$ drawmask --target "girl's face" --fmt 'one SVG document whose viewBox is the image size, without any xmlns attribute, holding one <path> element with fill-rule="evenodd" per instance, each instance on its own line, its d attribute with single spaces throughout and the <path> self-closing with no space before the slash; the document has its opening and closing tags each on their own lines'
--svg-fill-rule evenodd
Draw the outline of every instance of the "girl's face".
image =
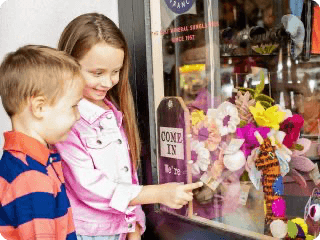
<svg viewBox="0 0 320 240">
<path fill-rule="evenodd" d="M 83 96 L 85 98 L 89 101 L 99 105 L 101 104 L 106 95 L 107 91 L 117 84 L 119 80 L 120 71 L 123 65 L 124 57 L 124 51 L 121 49 L 113 47 L 105 43 L 98 43 L 91 48 L 83 58 L 79 62 L 82 67 L 82 73 L 86 81 L 86 84 L 84 89 Z"/>
</svg>

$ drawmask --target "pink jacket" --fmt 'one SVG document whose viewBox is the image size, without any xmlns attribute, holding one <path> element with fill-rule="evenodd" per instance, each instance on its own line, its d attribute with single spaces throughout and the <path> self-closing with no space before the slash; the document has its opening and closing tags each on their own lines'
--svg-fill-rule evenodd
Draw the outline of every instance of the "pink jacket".
<svg viewBox="0 0 320 240">
<path fill-rule="evenodd" d="M 97 236 L 121 234 L 120 239 L 125 239 L 126 233 L 135 231 L 136 221 L 142 228 L 142 233 L 145 229 L 145 216 L 140 205 L 136 206 L 128 206 L 129 202 L 139 194 L 142 188 L 138 183 L 137 173 L 133 171 L 127 140 L 122 123 L 122 114 L 110 101 L 104 100 L 112 110 L 106 110 L 84 99 L 79 102 L 79 110 L 81 118 L 73 127 L 66 141 L 56 144 L 56 146 L 62 157 L 63 170 L 66 183 L 67 193 L 72 207 L 76 233 L 82 235 Z"/>
</svg>

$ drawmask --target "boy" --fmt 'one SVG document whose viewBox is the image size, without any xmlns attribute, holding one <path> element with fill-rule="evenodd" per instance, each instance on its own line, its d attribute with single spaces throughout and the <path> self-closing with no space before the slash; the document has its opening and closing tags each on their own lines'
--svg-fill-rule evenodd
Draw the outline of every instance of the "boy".
<svg viewBox="0 0 320 240">
<path fill-rule="evenodd" d="M 80 67 L 78 63 L 64 53 L 45 46 L 33 46 L 29 45 L 21 48 L 14 52 L 7 55 L 0 67 L 0 93 L 4 108 L 11 119 L 13 131 L 4 133 L 5 142 L 3 155 L 0 161 L 0 232 L 5 239 L 60 239 L 76 239 L 70 204 L 66 194 L 59 154 L 52 151 L 48 146 L 62 140 L 65 140 L 70 129 L 79 118 L 77 103 L 81 100 L 84 81 L 80 73 Z"/>
</svg>

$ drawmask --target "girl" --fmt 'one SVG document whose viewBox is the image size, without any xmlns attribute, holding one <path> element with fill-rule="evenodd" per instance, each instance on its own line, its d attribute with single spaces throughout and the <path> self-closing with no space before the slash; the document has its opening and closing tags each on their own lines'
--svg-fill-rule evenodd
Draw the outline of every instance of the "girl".
<svg viewBox="0 0 320 240">
<path fill-rule="evenodd" d="M 145 217 L 140 205 L 145 204 L 161 203 L 173 208 L 180 208 L 192 199 L 192 190 L 202 186 L 202 182 L 184 185 L 173 183 L 159 185 L 139 186 L 136 172 L 140 155 L 140 144 L 132 95 L 128 79 L 129 62 L 128 47 L 123 35 L 117 26 L 108 18 L 103 15 L 95 13 L 80 15 L 69 23 L 62 34 L 58 46 L 59 50 L 65 51 L 77 59 L 81 65 L 86 84 L 83 94 L 83 98 L 78 105 L 81 118 L 73 127 L 67 140 L 56 145 L 62 157 L 67 190 L 73 211 L 75 225 L 78 239 L 101 239 L 123 239 L 139 239 L 145 228 Z"/>
</svg>

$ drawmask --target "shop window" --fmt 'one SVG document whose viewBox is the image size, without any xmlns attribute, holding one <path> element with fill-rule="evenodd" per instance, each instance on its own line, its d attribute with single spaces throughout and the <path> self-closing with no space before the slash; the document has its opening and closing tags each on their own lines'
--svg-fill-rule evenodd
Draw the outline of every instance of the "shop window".
<svg viewBox="0 0 320 240">
<path fill-rule="evenodd" d="M 266 236 L 299 238 L 319 235 L 318 219 L 315 215 L 315 207 L 320 207 L 320 190 L 315 189 L 320 182 L 318 166 L 319 157 L 320 109 L 320 57 L 316 40 L 319 35 L 318 23 L 319 7 L 314 1 L 274 0 L 158 0 L 152 2 L 151 7 L 155 109 L 157 109 L 158 169 L 160 183 L 175 181 L 188 183 L 202 180 L 205 184 L 201 189 L 195 190 L 193 202 L 179 210 L 168 209 L 162 205 L 161 209 L 187 218 L 227 229 L 248 236 L 258 237 Z"/>
</svg>

